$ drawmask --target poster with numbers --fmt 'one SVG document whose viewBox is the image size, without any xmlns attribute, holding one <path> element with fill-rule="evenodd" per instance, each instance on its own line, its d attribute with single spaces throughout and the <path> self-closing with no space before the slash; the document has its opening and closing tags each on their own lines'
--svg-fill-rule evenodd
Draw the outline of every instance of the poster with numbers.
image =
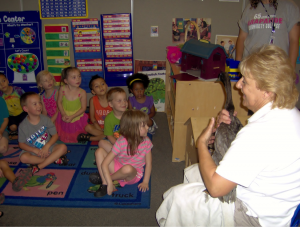
<svg viewBox="0 0 300 227">
<path fill-rule="evenodd" d="M 68 24 L 56 24 L 52 25 L 48 23 L 45 27 L 46 54 L 47 58 L 48 71 L 52 73 L 57 83 L 57 86 L 60 81 L 61 77 L 61 71 L 65 68 L 70 66 L 70 50 L 69 35 L 69 31 Z"/>
<path fill-rule="evenodd" d="M 99 22 L 97 18 L 93 18 L 89 19 L 72 19 L 72 32 L 74 53 L 75 65 L 81 72 L 82 80 L 81 84 L 81 88 L 85 89 L 87 92 L 91 92 L 89 86 L 89 82 L 92 76 L 96 74 L 103 78 L 104 78 L 102 63 L 102 51 L 101 46 L 100 27 Z"/>
<path fill-rule="evenodd" d="M 101 23 L 103 42 L 104 69 L 105 73 L 105 77 L 106 83 L 110 86 L 126 86 L 126 78 L 133 74 L 133 54 L 132 35 L 132 31 L 131 14 L 102 14 L 101 17 Z"/>
<path fill-rule="evenodd" d="M 57 19 L 76 18 L 87 18 L 88 16 L 88 7 L 87 0 L 39 0 L 39 6 L 40 18 L 43 19 Z"/>
<path fill-rule="evenodd" d="M 20 87 L 25 91 L 31 91 L 38 92 L 35 76 L 38 72 L 44 69 L 43 60 L 41 32 L 41 21 L 39 17 L 39 13 L 36 11 L 14 12 L 4 12 L 0 12 L 0 72 L 5 74 L 10 84 Z"/>
</svg>

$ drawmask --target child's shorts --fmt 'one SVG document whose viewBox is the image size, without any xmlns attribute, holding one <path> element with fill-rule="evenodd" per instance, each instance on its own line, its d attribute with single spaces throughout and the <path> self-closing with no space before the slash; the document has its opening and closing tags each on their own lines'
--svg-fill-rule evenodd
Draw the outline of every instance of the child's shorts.
<svg viewBox="0 0 300 227">
<path fill-rule="evenodd" d="M 20 123 L 24 120 L 27 115 L 27 113 L 26 112 L 22 112 L 20 115 L 14 116 L 9 116 L 8 129 L 11 125 L 15 125 L 19 126 Z"/>
<path fill-rule="evenodd" d="M 23 150 L 22 150 L 19 156 L 20 159 L 21 155 L 27 152 L 31 154 L 32 155 L 40 157 L 36 154 L 36 153 Z M 49 151 L 48 150 L 49 155 L 53 152 L 53 148 L 57 145 L 59 144 L 55 143 L 54 144 L 50 146 Z"/>
<path fill-rule="evenodd" d="M 123 188 L 126 184 L 131 185 L 136 183 L 140 181 L 143 176 L 143 172 L 138 169 L 135 170 L 137 170 L 137 174 L 136 174 L 135 178 L 131 179 L 133 180 L 128 181 L 122 180 L 118 180 L 118 181 Z M 119 169 L 123 167 L 123 166 L 120 162 L 115 159 L 114 160 L 114 170 L 115 172 L 119 170 Z"/>
</svg>

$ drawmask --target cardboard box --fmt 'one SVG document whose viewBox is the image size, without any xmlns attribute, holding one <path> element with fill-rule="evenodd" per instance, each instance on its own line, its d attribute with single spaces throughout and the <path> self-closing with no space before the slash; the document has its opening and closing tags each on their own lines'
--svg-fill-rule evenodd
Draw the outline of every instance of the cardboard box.
<svg viewBox="0 0 300 227">
<path fill-rule="evenodd" d="M 192 117 L 187 120 L 185 124 L 187 127 L 186 138 L 185 157 L 185 161 L 186 167 L 187 167 L 193 164 L 198 163 L 197 141 L 198 138 L 202 132 L 207 126 L 211 118 L 209 117 Z M 241 116 L 242 117 L 237 116 L 243 125 L 246 125 L 249 117 Z"/>
</svg>

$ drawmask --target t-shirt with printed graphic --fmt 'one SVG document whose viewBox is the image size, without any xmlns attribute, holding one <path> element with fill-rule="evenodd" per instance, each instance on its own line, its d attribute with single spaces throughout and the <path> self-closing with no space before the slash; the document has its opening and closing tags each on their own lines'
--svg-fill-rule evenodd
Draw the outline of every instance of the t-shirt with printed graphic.
<svg viewBox="0 0 300 227">
<path fill-rule="evenodd" d="M 119 138 L 120 124 L 120 119 L 116 118 L 112 110 L 106 117 L 104 121 L 104 135 L 107 136 L 114 136 L 116 139 Z"/>
<path fill-rule="evenodd" d="M 264 4 L 265 9 L 261 3 L 258 4 L 256 9 L 252 8 L 250 4 L 246 7 L 243 13 L 242 17 L 239 22 L 239 26 L 244 32 L 248 33 L 247 37 L 244 44 L 243 58 L 247 57 L 251 53 L 265 44 L 270 44 L 271 33 L 273 24 L 273 18 L 275 18 L 274 21 L 275 30 L 274 37 L 274 42 L 273 44 L 281 48 L 289 55 L 289 33 L 295 24 L 300 21 L 300 14 L 298 6 L 294 2 L 290 0 L 278 0 L 277 12 L 275 16 L 275 9 L 272 5 Z M 270 19 L 268 16 L 269 13 Z"/>
<path fill-rule="evenodd" d="M 19 87 L 15 86 L 11 86 L 13 87 L 13 90 L 11 94 L 6 94 L 1 91 L 0 92 L 0 96 L 5 100 L 9 113 L 10 116 L 16 116 L 20 115 L 23 111 L 21 106 L 20 103 L 20 99 L 21 95 L 25 93 L 23 89 Z"/>
<path fill-rule="evenodd" d="M 112 107 L 109 106 L 109 105 L 106 107 L 102 107 L 97 96 L 95 95 L 94 97 L 93 95 L 94 112 L 95 119 L 96 119 L 99 125 L 103 130 L 104 128 L 104 122 L 107 115 L 112 111 Z"/>
<path fill-rule="evenodd" d="M 135 96 L 131 96 L 133 97 L 129 97 L 129 100 L 133 109 L 142 110 L 140 111 L 147 113 L 145 114 L 150 114 L 150 111 L 154 103 L 153 101 L 153 97 L 151 96 L 146 96 L 145 102 L 144 103 L 140 103 L 136 100 Z"/>
<path fill-rule="evenodd" d="M 23 120 L 19 126 L 18 138 L 20 143 L 24 143 L 32 147 L 38 148 L 41 149 L 51 138 L 51 136 L 57 134 L 57 132 L 55 126 L 49 117 L 42 115 L 40 115 L 40 122 L 36 125 L 31 124 L 28 119 L 28 117 L 27 117 Z"/>
</svg>

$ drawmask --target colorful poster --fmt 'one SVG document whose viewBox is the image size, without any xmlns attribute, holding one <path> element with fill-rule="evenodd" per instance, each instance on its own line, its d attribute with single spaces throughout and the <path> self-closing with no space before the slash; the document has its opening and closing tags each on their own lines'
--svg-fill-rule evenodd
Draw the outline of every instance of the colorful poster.
<svg viewBox="0 0 300 227">
<path fill-rule="evenodd" d="M 48 24 L 44 26 L 46 27 L 45 28 L 46 51 L 46 52 L 48 68 L 48 71 L 52 73 L 53 74 L 58 85 L 61 79 L 61 71 L 65 68 L 70 66 L 70 52 L 69 33 L 69 29 L 67 24 L 60 24 L 52 25 Z"/>
<path fill-rule="evenodd" d="M 211 18 L 190 18 L 186 19 L 182 18 L 173 18 L 172 21 L 172 42 L 177 45 L 179 44 L 183 44 L 184 43 L 190 39 L 197 39 L 198 41 L 198 34 L 199 32 L 200 39 L 211 41 Z M 188 22 L 193 22 L 188 26 L 187 27 Z M 187 33 L 187 34 L 185 39 L 185 33 Z"/>
<path fill-rule="evenodd" d="M 155 70 L 151 71 L 141 71 L 138 73 L 142 73 L 148 75 L 150 82 L 148 87 L 145 91 L 145 95 L 154 97 L 153 98 L 153 99 L 156 111 L 159 112 L 164 112 L 165 110 L 165 82 L 166 70 Z"/>
<path fill-rule="evenodd" d="M 69 18 L 87 18 L 88 16 L 88 7 L 87 0 L 39 0 L 39 6 L 40 18 L 43 19 L 57 19 L 64 18 L 62 19 Z"/>
<path fill-rule="evenodd" d="M 37 73 L 43 69 L 41 30 L 41 21 L 39 17 L 39 13 L 36 11 L 28 11 L 24 12 L 0 12 L 0 71 L 6 75 L 10 83 L 16 86 L 22 87 L 26 91 L 38 91 L 37 89 L 35 77 Z"/>
<path fill-rule="evenodd" d="M 75 64 L 76 66 L 81 72 L 82 79 L 81 88 L 85 89 L 85 90 L 90 93 L 89 82 L 92 76 L 96 74 L 104 78 L 103 70 L 102 65 L 102 57 L 101 44 L 100 29 L 99 22 L 97 18 L 93 18 L 89 19 L 72 19 L 72 31 L 74 52 Z"/>
<path fill-rule="evenodd" d="M 131 18 L 131 14 L 105 14 L 101 16 L 103 44 L 104 53 L 105 69 L 105 77 L 106 83 L 110 86 L 126 86 L 126 77 L 133 73 L 133 50 L 132 39 Z"/>
</svg>

